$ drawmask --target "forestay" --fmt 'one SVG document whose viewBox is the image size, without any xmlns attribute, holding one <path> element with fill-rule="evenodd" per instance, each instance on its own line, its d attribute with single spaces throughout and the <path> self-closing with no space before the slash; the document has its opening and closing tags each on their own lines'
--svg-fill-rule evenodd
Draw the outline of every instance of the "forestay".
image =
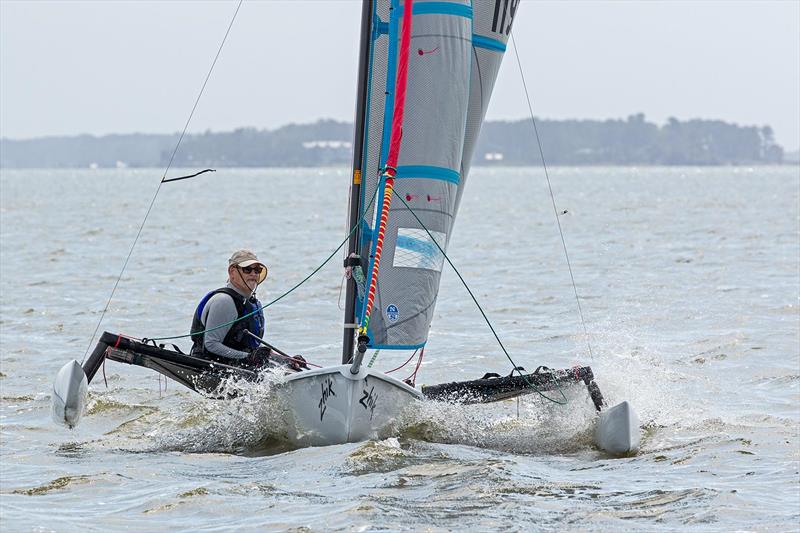
<svg viewBox="0 0 800 533">
<path fill-rule="evenodd" d="M 413 20 L 403 133 L 394 191 L 404 201 L 396 200 L 391 204 L 377 281 L 377 293 L 369 321 L 370 347 L 386 349 L 414 349 L 425 345 L 436 301 L 444 259 L 439 247 L 446 250 L 450 238 L 475 147 L 519 2 L 518 0 L 434 1 L 417 0 L 413 6 Z M 359 251 L 364 272 L 370 272 L 375 249 L 376 207 L 382 204 L 385 183 L 381 176 L 386 163 L 392 117 L 400 21 L 405 14 L 401 0 L 376 0 L 373 4 L 367 98 L 364 129 L 363 179 L 360 206 L 370 206 L 364 215 Z M 356 314 L 363 324 L 365 309 L 363 291 L 359 291 Z"/>
</svg>

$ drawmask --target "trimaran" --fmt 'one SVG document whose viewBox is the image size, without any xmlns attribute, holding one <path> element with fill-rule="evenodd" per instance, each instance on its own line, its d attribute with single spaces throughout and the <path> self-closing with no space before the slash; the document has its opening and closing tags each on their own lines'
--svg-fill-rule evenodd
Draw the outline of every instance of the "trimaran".
<svg viewBox="0 0 800 533">
<path fill-rule="evenodd" d="M 299 445 L 325 445 L 373 439 L 397 419 L 410 402 L 443 401 L 468 404 L 490 402 L 584 384 L 597 410 L 595 444 L 613 455 L 636 452 L 641 437 L 638 418 L 627 401 L 608 409 L 589 366 L 554 371 L 543 367 L 531 374 L 516 367 L 510 376 L 485 375 L 482 379 L 416 388 L 413 382 L 403 382 L 364 363 L 364 354 L 371 349 L 424 350 L 448 245 L 478 136 L 520 0 L 363 0 L 349 220 L 350 235 L 344 265 L 348 271 L 341 365 L 290 373 L 275 387 L 284 400 L 290 440 Z M 105 332 L 83 366 L 74 360 L 60 369 L 54 384 L 53 417 L 71 428 L 78 423 L 86 404 L 88 385 L 105 359 L 149 368 L 211 397 L 225 379 L 260 380 L 256 371 L 200 359 L 155 343 Z"/>
</svg>

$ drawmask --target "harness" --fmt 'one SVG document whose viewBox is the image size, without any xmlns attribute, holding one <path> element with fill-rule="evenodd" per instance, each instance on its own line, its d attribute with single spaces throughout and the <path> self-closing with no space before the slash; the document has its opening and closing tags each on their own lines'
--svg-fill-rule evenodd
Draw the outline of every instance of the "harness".
<svg viewBox="0 0 800 533">
<path fill-rule="evenodd" d="M 201 357 L 216 357 L 213 353 L 207 351 L 204 345 L 204 332 L 206 328 L 202 320 L 203 311 L 210 298 L 219 293 L 224 293 L 231 297 L 236 307 L 238 319 L 257 310 L 255 314 L 243 320 L 239 320 L 232 324 L 223 341 L 224 345 L 235 350 L 248 352 L 260 346 L 257 340 L 245 334 L 245 329 L 261 338 L 265 330 L 265 321 L 262 306 L 254 296 L 244 301 L 243 296 L 233 289 L 227 287 L 223 287 L 210 292 L 201 299 L 194 314 L 190 332 L 193 343 L 192 354 Z"/>
</svg>

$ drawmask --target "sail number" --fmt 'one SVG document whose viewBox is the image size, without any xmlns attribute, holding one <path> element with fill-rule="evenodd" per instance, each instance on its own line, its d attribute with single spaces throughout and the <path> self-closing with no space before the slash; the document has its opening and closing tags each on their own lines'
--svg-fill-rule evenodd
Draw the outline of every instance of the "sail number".
<svg viewBox="0 0 800 533">
<path fill-rule="evenodd" d="M 495 0 L 495 6 L 492 24 L 492 32 L 508 35 L 512 26 L 512 22 L 519 4 L 520 0 Z"/>
</svg>

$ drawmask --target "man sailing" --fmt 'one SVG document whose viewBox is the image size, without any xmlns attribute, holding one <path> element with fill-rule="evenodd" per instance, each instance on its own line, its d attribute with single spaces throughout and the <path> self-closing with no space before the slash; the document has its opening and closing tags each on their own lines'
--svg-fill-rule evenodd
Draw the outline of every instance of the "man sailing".
<svg viewBox="0 0 800 533">
<path fill-rule="evenodd" d="M 196 357 L 217 361 L 228 365 L 241 366 L 257 369 L 266 366 L 272 354 L 270 349 L 261 345 L 258 339 L 263 337 L 265 330 L 265 321 L 262 305 L 256 297 L 256 289 L 266 279 L 268 272 L 266 265 L 250 250 L 243 249 L 234 252 L 228 261 L 228 280 L 225 286 L 209 292 L 200 302 L 194 314 L 191 329 L 193 344 L 191 354 Z M 293 361 L 275 360 L 296 370 L 301 368 Z"/>
</svg>

